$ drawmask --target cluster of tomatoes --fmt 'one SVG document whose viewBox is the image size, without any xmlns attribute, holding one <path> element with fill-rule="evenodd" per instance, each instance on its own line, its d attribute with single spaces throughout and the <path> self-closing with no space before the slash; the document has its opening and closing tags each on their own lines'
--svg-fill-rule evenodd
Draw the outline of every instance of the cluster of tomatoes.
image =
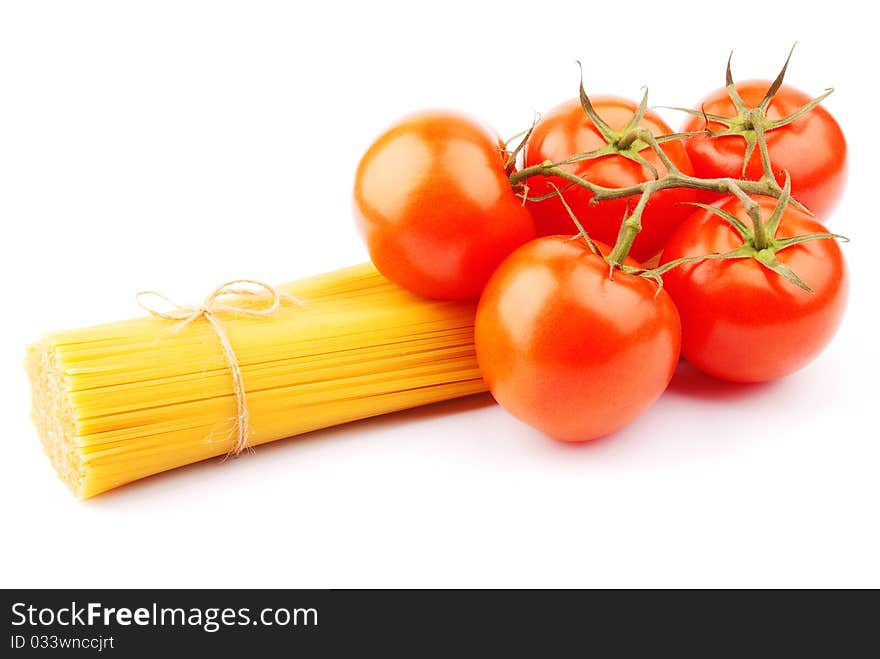
<svg viewBox="0 0 880 659">
<path fill-rule="evenodd" d="M 652 404 L 666 388 L 681 356 L 711 376 L 737 382 L 765 381 L 782 377 L 804 366 L 828 343 L 842 318 L 847 296 L 846 269 L 838 243 L 822 224 L 841 197 L 846 177 L 846 143 L 837 122 L 823 107 L 798 90 L 781 84 L 781 76 L 775 81 L 732 82 L 704 98 L 676 136 L 657 114 L 626 98 L 600 97 L 574 99 L 543 115 L 513 154 L 492 129 L 467 116 L 445 111 L 424 112 L 403 119 L 378 138 L 360 161 L 354 188 L 355 215 L 376 267 L 391 280 L 421 295 L 439 299 L 479 298 L 475 327 L 476 352 L 482 373 L 495 399 L 518 418 L 560 440 L 585 441 L 621 428 Z M 662 187 L 648 197 L 640 213 L 640 232 L 621 249 L 625 222 L 638 195 L 595 201 L 592 187 L 577 184 L 579 179 L 607 189 L 633 188 L 668 175 L 672 168 L 693 184 Z M 764 181 L 774 176 L 775 196 L 731 195 L 724 181 Z M 643 129 L 658 137 L 653 148 L 633 138 Z M 559 167 L 522 179 L 522 174 L 556 162 Z"/>
</svg>

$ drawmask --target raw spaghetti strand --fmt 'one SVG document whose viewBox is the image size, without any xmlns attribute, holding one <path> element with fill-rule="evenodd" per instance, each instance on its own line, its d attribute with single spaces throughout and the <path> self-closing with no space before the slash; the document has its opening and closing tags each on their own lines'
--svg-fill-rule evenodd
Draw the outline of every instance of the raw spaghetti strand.
<svg viewBox="0 0 880 659">
<path fill-rule="evenodd" d="M 261 281 L 246 279 L 238 279 L 224 283 L 208 296 L 201 305 L 193 306 L 179 305 L 164 295 L 155 291 L 141 291 L 136 296 L 137 304 L 152 315 L 163 319 L 179 321 L 172 331 L 179 332 L 198 319 L 203 318 L 210 323 L 219 340 L 232 377 L 232 385 L 236 404 L 235 431 L 236 441 L 227 456 L 236 457 L 247 448 L 250 431 L 250 425 L 245 388 L 240 365 L 227 333 L 217 318 L 218 313 L 236 313 L 257 317 L 266 317 L 272 315 L 279 307 L 282 301 L 286 300 L 301 305 L 303 301 L 288 295 Z M 223 298 L 228 296 L 249 297 L 259 301 L 270 300 L 270 304 L 263 308 L 252 308 L 221 302 Z M 169 305 L 170 309 L 166 311 L 159 310 L 145 301 L 146 297 L 156 297 Z M 249 285 L 257 288 L 235 288 L 242 285 Z"/>
</svg>

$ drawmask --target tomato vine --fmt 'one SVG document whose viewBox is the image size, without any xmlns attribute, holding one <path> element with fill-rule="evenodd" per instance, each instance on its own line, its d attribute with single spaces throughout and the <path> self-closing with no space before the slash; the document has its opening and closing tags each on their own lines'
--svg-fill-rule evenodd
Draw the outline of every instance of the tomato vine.
<svg viewBox="0 0 880 659">
<path fill-rule="evenodd" d="M 838 234 L 819 232 L 784 240 L 776 240 L 775 233 L 784 210 L 789 205 L 811 214 L 809 210 L 792 196 L 789 176 L 785 171 L 785 183 L 781 186 L 774 175 L 767 140 L 767 133 L 790 124 L 816 108 L 833 90 L 829 89 L 787 116 L 770 120 L 766 111 L 783 84 L 794 46 L 780 71 L 756 107 L 749 107 L 737 91 L 731 71 L 732 56 L 728 58 L 725 79 L 727 92 L 736 110 L 735 118 L 684 108 L 671 108 L 702 117 L 706 123 L 703 131 L 656 135 L 639 125 L 647 109 L 648 94 L 646 90 L 632 118 L 622 130 L 614 131 L 596 111 L 584 87 L 582 71 L 579 89 L 580 106 L 606 143 L 603 147 L 555 161 L 548 160 L 510 173 L 509 182 L 523 203 L 539 203 L 558 196 L 576 226 L 578 234 L 596 252 L 588 233 L 562 195 L 569 186 L 580 186 L 592 193 L 591 204 L 598 204 L 604 201 L 639 196 L 635 206 L 624 214 L 616 242 L 607 258 L 610 275 L 617 269 L 655 279 L 662 285 L 661 275 L 679 265 L 705 259 L 755 258 L 761 264 L 799 287 L 809 290 L 808 286 L 792 271 L 775 259 L 775 253 L 794 244 L 821 239 L 846 239 Z M 642 229 L 642 216 L 651 197 L 658 192 L 674 188 L 685 188 L 732 195 L 741 201 L 753 226 L 747 227 L 738 219 L 703 204 L 694 203 L 717 214 L 736 229 L 743 241 L 742 248 L 726 253 L 712 253 L 668 263 L 658 268 L 636 268 L 624 264 L 635 239 Z M 689 138 L 699 134 L 712 138 L 738 136 L 745 140 L 746 148 L 741 178 L 725 177 L 707 178 L 685 174 L 660 146 L 665 142 Z M 654 177 L 638 184 L 621 187 L 604 186 L 567 170 L 566 165 L 616 155 L 640 164 Z M 528 180 L 534 177 L 555 177 L 568 183 L 563 190 L 552 184 L 553 192 L 530 198 Z M 770 217 L 764 218 L 754 196 L 775 197 L 779 202 Z M 757 180 L 746 179 L 746 168 L 755 150 L 759 154 L 762 174 Z M 667 170 L 662 177 L 642 153 L 646 149 L 652 151 Z M 532 134 L 534 123 L 517 147 L 510 153 L 507 165 L 512 165 Z M 710 122 L 724 125 L 721 131 L 710 131 Z"/>
</svg>

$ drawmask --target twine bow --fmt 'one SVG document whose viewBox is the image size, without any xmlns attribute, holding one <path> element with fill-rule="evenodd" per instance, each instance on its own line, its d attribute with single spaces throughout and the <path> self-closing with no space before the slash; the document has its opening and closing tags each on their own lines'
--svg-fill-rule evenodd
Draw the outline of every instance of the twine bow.
<svg viewBox="0 0 880 659">
<path fill-rule="evenodd" d="M 227 333 L 218 319 L 218 314 L 231 313 L 255 317 L 267 317 L 275 313 L 284 301 L 302 305 L 302 301 L 260 281 L 239 278 L 222 284 L 199 305 L 179 305 L 157 291 L 141 291 L 136 296 L 136 302 L 143 309 L 155 317 L 178 322 L 173 331 L 178 332 L 202 317 L 210 323 L 219 340 L 232 377 L 232 387 L 236 403 L 235 430 L 236 439 L 228 455 L 237 456 L 248 447 L 250 433 L 249 414 L 246 402 L 246 393 L 240 365 Z M 233 296 L 263 302 L 263 306 L 252 307 L 224 300 Z M 151 297 L 162 301 L 168 308 L 164 311 L 146 300 Z"/>
</svg>

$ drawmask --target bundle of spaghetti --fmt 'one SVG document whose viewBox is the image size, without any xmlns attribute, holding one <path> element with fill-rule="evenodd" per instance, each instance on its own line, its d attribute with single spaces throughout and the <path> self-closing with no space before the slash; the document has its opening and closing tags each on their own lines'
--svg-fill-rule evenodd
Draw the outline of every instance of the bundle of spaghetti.
<svg viewBox="0 0 880 659">
<path fill-rule="evenodd" d="M 368 263 L 280 286 L 278 290 L 302 300 L 301 304 L 283 304 L 267 318 L 230 313 L 220 319 L 241 370 L 249 419 L 248 447 L 355 420 L 485 391 L 475 359 L 473 343 L 474 303 L 429 300 L 412 295 L 389 282 Z M 51 333 L 28 348 L 27 365 L 32 384 L 34 422 L 46 451 L 62 480 L 83 499 L 144 477 L 212 457 L 227 455 L 235 444 L 236 401 L 230 381 L 230 365 L 223 355 L 216 331 L 204 317 L 179 328 L 175 322 L 155 317 L 144 317 L 87 328 Z"/>
</svg>

